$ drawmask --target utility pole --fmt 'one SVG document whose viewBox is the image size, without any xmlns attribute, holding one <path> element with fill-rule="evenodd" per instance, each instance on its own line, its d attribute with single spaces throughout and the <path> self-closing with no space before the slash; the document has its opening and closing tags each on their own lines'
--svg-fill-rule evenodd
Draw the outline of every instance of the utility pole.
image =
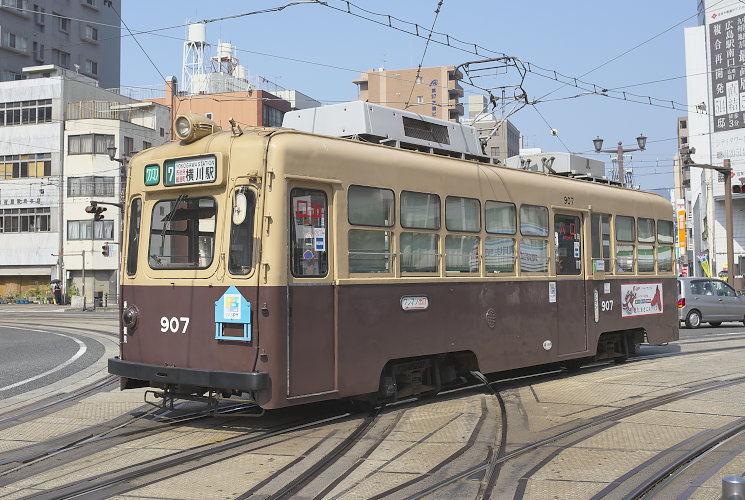
<svg viewBox="0 0 745 500">
<path fill-rule="evenodd" d="M 728 265 L 727 282 L 732 286 L 734 282 L 734 262 L 733 239 L 733 222 L 731 181 L 732 173 L 730 159 L 724 159 L 722 172 L 725 177 L 725 205 L 726 227 L 727 251 L 727 261 Z"/>
<path fill-rule="evenodd" d="M 727 258 L 727 263 L 728 267 L 727 274 L 727 280 L 728 284 L 733 285 L 734 281 L 734 262 L 732 208 L 732 186 L 731 182 L 732 172 L 730 159 L 723 159 L 723 166 L 718 166 L 694 163 L 690 156 L 695 153 L 695 148 L 684 146 L 680 148 L 681 160 L 684 168 L 689 167 L 696 167 L 706 169 L 715 170 L 724 176 L 725 218 Z M 712 221 L 708 222 L 714 227 Z"/>
<path fill-rule="evenodd" d="M 118 206 L 120 210 L 119 227 L 119 250 L 116 280 L 117 299 L 121 313 L 122 307 L 122 303 L 121 294 L 122 290 L 121 277 L 121 271 L 123 264 L 122 260 L 123 258 L 121 251 L 123 248 L 124 211 L 126 203 L 126 193 L 127 171 L 128 167 L 126 155 L 120 155 L 120 159 L 115 157 L 117 148 L 112 144 L 107 147 L 107 150 L 110 160 L 120 163 L 120 182 L 119 203 L 112 203 L 112 205 Z M 135 152 L 129 152 L 130 155 Z"/>
</svg>

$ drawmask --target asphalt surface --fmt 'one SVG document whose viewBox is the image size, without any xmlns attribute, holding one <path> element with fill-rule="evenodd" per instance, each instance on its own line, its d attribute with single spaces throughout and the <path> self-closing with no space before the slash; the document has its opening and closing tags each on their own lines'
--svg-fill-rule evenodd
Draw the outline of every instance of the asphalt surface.
<svg viewBox="0 0 745 500">
<path fill-rule="evenodd" d="M 34 390 L 70 376 L 98 361 L 103 355 L 105 350 L 102 344 L 86 335 L 55 327 L 30 325 L 26 327 L 16 326 L 0 325 L 0 400 Z M 16 323 L 19 318 L 13 318 Z"/>
</svg>

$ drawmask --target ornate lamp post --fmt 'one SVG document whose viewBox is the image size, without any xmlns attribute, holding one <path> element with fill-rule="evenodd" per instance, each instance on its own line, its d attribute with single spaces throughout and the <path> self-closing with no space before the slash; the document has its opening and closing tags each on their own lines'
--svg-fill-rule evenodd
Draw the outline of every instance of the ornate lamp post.
<svg viewBox="0 0 745 500">
<path fill-rule="evenodd" d="M 617 153 L 618 173 L 619 181 L 623 187 L 624 183 L 623 161 L 623 154 L 629 152 L 646 150 L 645 149 L 647 137 L 642 134 L 636 138 L 639 148 L 623 148 L 620 140 L 616 149 L 602 149 L 603 140 L 598 136 L 593 142 L 596 152 Z"/>
</svg>

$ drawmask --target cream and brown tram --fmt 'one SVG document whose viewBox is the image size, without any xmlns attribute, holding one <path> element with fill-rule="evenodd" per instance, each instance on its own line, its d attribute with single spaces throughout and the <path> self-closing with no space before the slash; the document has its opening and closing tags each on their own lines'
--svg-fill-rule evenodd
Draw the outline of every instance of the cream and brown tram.
<svg viewBox="0 0 745 500">
<path fill-rule="evenodd" d="M 659 344 L 678 340 L 672 206 L 658 195 L 595 182 L 496 166 L 482 156 L 437 148 L 454 144 L 466 128 L 389 109 L 386 116 L 401 119 L 402 141 L 370 134 L 351 139 L 287 129 L 219 130 L 211 121 L 192 115 L 180 115 L 174 124 L 181 139 L 140 153 L 130 160 L 121 278 L 123 305 L 119 357 L 109 360 L 109 371 L 122 377 L 122 388 L 149 386 L 162 389 L 163 398 L 242 395 L 269 409 L 335 398 L 390 399 L 434 393 L 473 370 L 489 373 L 551 363 L 575 366 L 588 359 L 625 359 L 640 342 Z M 368 119 L 387 110 L 362 102 L 341 110 L 362 109 Z"/>
</svg>

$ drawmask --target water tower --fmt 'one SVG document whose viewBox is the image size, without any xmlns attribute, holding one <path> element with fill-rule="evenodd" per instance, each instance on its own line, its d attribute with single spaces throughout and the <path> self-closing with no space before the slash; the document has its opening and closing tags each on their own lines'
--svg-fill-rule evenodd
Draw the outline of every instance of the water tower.
<svg viewBox="0 0 745 500">
<path fill-rule="evenodd" d="M 238 59 L 234 55 L 234 50 L 232 44 L 229 42 L 225 42 L 218 40 L 217 56 L 211 58 L 214 72 L 223 73 L 228 75 L 232 75 L 238 63 Z"/>
<path fill-rule="evenodd" d="M 206 25 L 203 23 L 195 23 L 187 25 L 187 39 L 184 44 L 183 54 L 182 83 L 184 90 L 189 94 L 195 94 L 205 90 L 205 76 L 206 72 L 205 63 L 205 53 L 208 46 L 206 42 Z"/>
</svg>

